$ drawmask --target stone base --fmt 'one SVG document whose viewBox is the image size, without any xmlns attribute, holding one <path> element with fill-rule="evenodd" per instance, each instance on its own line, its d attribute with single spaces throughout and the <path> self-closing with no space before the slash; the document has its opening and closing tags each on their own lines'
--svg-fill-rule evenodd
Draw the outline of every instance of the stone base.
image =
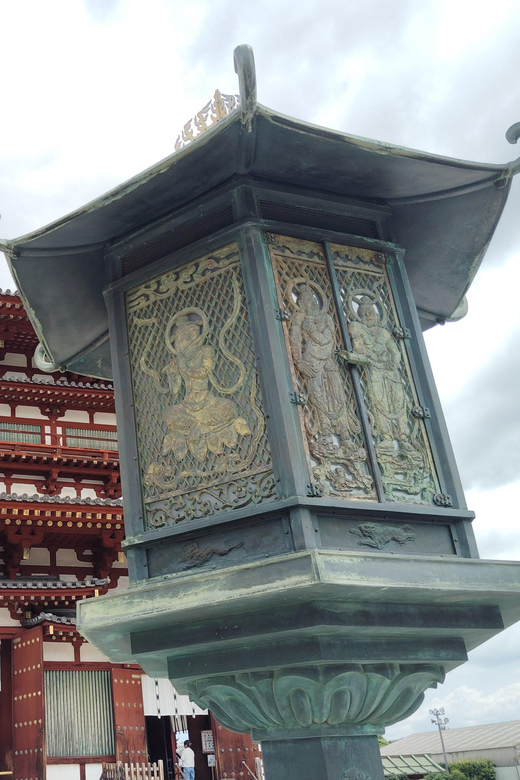
<svg viewBox="0 0 520 780">
<path fill-rule="evenodd" d="M 377 736 L 364 736 L 360 737 L 329 737 L 305 738 L 293 740 L 262 741 L 262 750 L 266 780 L 384 780 L 384 776 Z"/>
</svg>

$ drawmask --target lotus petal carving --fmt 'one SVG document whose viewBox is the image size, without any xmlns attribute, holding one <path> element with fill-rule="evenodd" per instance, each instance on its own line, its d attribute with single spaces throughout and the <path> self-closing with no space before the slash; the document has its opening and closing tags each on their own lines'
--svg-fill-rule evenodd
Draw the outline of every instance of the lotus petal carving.
<svg viewBox="0 0 520 780">
<path fill-rule="evenodd" d="M 210 709 L 220 723 L 236 732 L 263 731 L 284 728 L 296 729 L 301 728 L 347 726 L 385 726 L 406 718 L 420 706 L 426 689 L 444 680 L 444 671 L 441 666 L 424 664 L 407 665 L 391 664 L 343 664 L 286 668 L 274 671 L 254 672 L 192 680 L 188 686 L 190 698 L 201 707 Z"/>
</svg>

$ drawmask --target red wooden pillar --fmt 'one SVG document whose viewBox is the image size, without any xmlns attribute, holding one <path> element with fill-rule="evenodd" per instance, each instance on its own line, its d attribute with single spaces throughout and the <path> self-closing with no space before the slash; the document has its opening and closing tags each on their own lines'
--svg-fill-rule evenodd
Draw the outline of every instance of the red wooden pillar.
<svg viewBox="0 0 520 780">
<path fill-rule="evenodd" d="M 0 771 L 4 771 L 13 770 L 13 725 L 14 721 L 13 717 L 12 696 L 12 640 L 10 636 L 1 637 L 0 658 L 0 671 L 1 675 L 0 682 Z"/>
<path fill-rule="evenodd" d="M 13 780 L 45 780 L 45 745 L 43 655 L 43 633 L 41 625 L 31 629 L 23 630 L 13 639 L 12 648 L 13 735 Z"/>
<path fill-rule="evenodd" d="M 116 761 L 141 763 L 148 760 L 141 680 L 142 673 L 134 669 L 114 668 L 112 672 L 112 689 L 114 713 Z"/>
</svg>

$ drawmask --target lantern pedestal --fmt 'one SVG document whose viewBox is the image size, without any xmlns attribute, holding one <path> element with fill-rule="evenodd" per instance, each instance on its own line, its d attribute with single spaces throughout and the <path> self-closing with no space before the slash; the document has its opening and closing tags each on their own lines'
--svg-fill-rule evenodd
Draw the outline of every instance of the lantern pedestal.
<svg viewBox="0 0 520 780">
<path fill-rule="evenodd" d="M 385 780 L 376 735 L 356 737 L 320 737 L 289 740 L 262 741 L 262 754 L 266 776 L 271 780 L 285 780 L 292 778 L 303 780 Z"/>
<path fill-rule="evenodd" d="M 132 584 L 127 591 L 78 603 L 79 623 L 82 633 L 114 662 L 138 662 L 151 677 L 168 677 L 180 693 L 185 693 L 202 708 L 209 708 L 220 723 L 233 731 L 251 734 L 264 748 L 268 780 L 291 778 L 357 780 L 344 772 L 357 771 L 373 779 L 382 778 L 376 736 L 388 725 L 407 717 L 420 706 L 425 690 L 444 680 L 444 673 L 466 661 L 468 651 L 519 618 L 519 563 L 361 552 L 314 550 L 224 568 L 160 577 Z"/>
</svg>

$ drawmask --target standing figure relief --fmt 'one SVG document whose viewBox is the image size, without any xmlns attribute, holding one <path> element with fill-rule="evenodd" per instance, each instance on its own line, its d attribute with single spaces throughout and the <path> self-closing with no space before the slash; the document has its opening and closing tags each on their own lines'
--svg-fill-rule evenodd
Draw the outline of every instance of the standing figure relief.
<svg viewBox="0 0 520 780">
<path fill-rule="evenodd" d="M 401 372 L 401 354 L 390 333 L 381 323 L 373 300 L 364 294 L 359 300 L 357 319 L 352 320 L 348 325 L 354 352 L 352 360 L 365 365 L 366 382 L 367 386 L 366 390 L 370 406 L 369 411 L 375 437 L 379 449 L 395 452 L 394 441 L 399 442 L 399 447 L 405 446 L 410 436 L 408 420 L 408 407 Z"/>
<path fill-rule="evenodd" d="M 386 315 L 378 297 L 359 291 L 352 294 L 350 300 L 350 320 L 348 327 L 353 349 L 349 356 L 349 361 L 360 364 L 367 403 L 367 410 L 386 495 L 389 500 L 406 500 L 406 494 L 415 496 L 414 500 L 430 502 L 435 491 L 419 420 L 413 420 L 411 415 L 412 405 L 411 397 L 407 396 L 405 381 L 405 368 L 401 353 L 392 335 L 385 325 Z M 357 312 L 353 307 L 357 302 Z"/>
<path fill-rule="evenodd" d="M 305 419 L 310 452 L 319 464 L 314 469 L 314 476 L 318 481 L 331 483 L 333 490 L 343 492 L 358 487 L 366 488 L 371 482 L 364 466 L 367 452 L 352 439 L 360 430 L 360 425 L 352 409 L 349 409 L 344 383 L 337 360 L 338 345 L 333 317 L 328 313 L 328 300 L 319 286 L 305 283 L 294 289 L 297 310 L 292 319 L 289 336 L 292 356 L 308 397 L 309 413 Z"/>
<path fill-rule="evenodd" d="M 166 408 L 163 414 L 168 430 L 163 441 L 163 454 L 171 452 L 176 460 L 182 460 L 189 452 L 198 460 L 203 461 L 209 452 L 221 454 L 225 447 L 232 448 L 236 446 L 239 436 L 251 435 L 251 431 L 245 419 L 239 416 L 238 408 L 234 401 L 213 392 L 212 386 L 216 385 L 213 373 L 216 362 L 216 353 L 214 348 L 206 342 L 208 329 L 205 314 L 200 310 L 183 310 L 172 319 L 167 330 L 168 347 L 173 358 L 164 368 L 171 396 L 176 400 L 183 391 L 182 398 Z"/>
</svg>

